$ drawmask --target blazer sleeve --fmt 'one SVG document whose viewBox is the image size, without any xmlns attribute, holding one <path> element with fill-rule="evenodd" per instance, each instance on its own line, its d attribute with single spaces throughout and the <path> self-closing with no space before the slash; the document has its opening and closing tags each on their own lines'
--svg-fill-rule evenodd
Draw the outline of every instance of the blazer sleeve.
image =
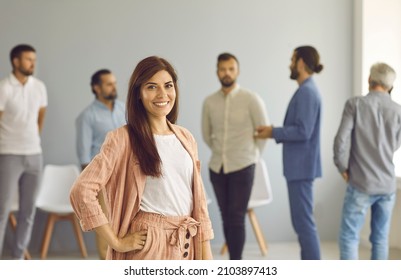
<svg viewBox="0 0 401 280">
<path fill-rule="evenodd" d="M 273 128 L 273 137 L 278 143 L 283 142 L 291 142 L 304 141 L 309 140 L 312 135 L 316 122 L 319 121 L 318 116 L 320 112 L 321 103 L 320 99 L 317 94 L 303 87 L 297 94 L 299 94 L 298 98 L 295 101 L 291 110 L 293 110 L 294 117 L 292 122 L 282 127 Z"/>
<path fill-rule="evenodd" d="M 191 138 L 192 146 L 194 151 L 194 155 L 196 163 L 196 170 L 194 171 L 198 173 L 197 179 L 198 178 L 198 184 L 199 189 L 198 189 L 200 201 L 199 202 L 199 216 L 198 220 L 201 224 L 201 233 L 200 237 L 201 241 L 205 241 L 210 240 L 214 238 L 214 233 L 212 228 L 212 224 L 209 216 L 207 204 L 207 200 L 203 182 L 201 175 L 201 163 L 198 156 L 198 150 L 196 141 L 191 134 Z"/>
<path fill-rule="evenodd" d="M 117 142 L 117 133 L 111 132 L 108 133 L 100 151 L 83 171 L 73 185 L 70 194 L 70 200 L 73 208 L 80 222 L 83 231 L 89 231 L 95 228 L 108 223 L 108 219 L 102 210 L 97 197 L 100 190 L 106 187 L 115 168 L 122 145 Z"/>
</svg>

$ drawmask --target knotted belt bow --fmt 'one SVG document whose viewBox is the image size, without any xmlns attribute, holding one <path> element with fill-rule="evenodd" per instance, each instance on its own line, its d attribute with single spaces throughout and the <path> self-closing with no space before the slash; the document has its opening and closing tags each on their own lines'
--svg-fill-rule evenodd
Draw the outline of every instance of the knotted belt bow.
<svg viewBox="0 0 401 280">
<path fill-rule="evenodd" d="M 173 232 L 171 235 L 170 240 L 170 245 L 175 245 L 180 247 L 181 248 L 184 243 L 185 239 L 186 231 L 187 233 L 187 230 L 191 237 L 194 237 L 197 233 L 199 225 L 200 227 L 200 222 L 198 222 L 192 218 L 188 217 L 179 225 L 177 227 Z"/>
</svg>

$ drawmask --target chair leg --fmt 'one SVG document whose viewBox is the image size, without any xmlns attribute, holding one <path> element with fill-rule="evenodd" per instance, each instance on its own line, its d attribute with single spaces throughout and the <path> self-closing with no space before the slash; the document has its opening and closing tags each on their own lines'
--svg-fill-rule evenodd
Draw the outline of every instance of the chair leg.
<svg viewBox="0 0 401 280">
<path fill-rule="evenodd" d="M 52 213 L 49 213 L 47 224 L 45 229 L 45 233 L 43 238 L 41 252 L 41 259 L 46 259 L 50 242 L 52 234 L 56 220 L 58 219 L 56 214 Z"/>
<path fill-rule="evenodd" d="M 11 227 L 14 231 L 16 230 L 17 222 L 15 215 L 12 213 L 10 213 L 9 216 L 9 220 Z M 28 250 L 25 250 L 24 252 L 24 256 L 25 260 L 31 260 L 32 258 Z"/>
<path fill-rule="evenodd" d="M 267 253 L 267 246 L 264 237 L 257 219 L 255 213 L 253 209 L 248 209 L 248 215 L 256 237 L 258 243 L 262 254 L 264 257 Z"/>
<path fill-rule="evenodd" d="M 10 213 L 9 216 L 9 221 L 11 226 L 13 230 L 16 230 L 17 221 L 15 215 L 12 213 Z"/>
<path fill-rule="evenodd" d="M 82 256 L 86 259 L 88 255 L 87 252 L 82 233 L 80 226 L 75 216 L 75 214 L 71 214 L 70 216 L 69 214 L 69 218 L 72 223 L 74 227 L 74 231 L 80 248 Z"/>
<path fill-rule="evenodd" d="M 228 248 L 227 243 L 224 243 L 220 251 L 220 254 L 223 255 L 228 251 Z"/>
<path fill-rule="evenodd" d="M 31 260 L 32 258 L 28 250 L 25 250 L 24 252 L 24 256 L 25 260 Z"/>
</svg>

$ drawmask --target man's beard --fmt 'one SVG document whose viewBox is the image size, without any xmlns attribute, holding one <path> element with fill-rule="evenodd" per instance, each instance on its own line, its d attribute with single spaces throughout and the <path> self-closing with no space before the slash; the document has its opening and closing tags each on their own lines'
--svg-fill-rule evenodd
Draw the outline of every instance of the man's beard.
<svg viewBox="0 0 401 280">
<path fill-rule="evenodd" d="M 290 79 L 291 78 L 293 80 L 297 80 L 297 79 L 299 76 L 299 72 L 295 69 L 291 69 Z"/>
<path fill-rule="evenodd" d="M 222 77 L 224 78 L 220 79 L 220 82 L 222 86 L 223 87 L 228 88 L 232 86 L 235 82 L 235 79 L 230 79 L 230 78 L 226 76 L 227 77 Z"/>
<path fill-rule="evenodd" d="M 33 69 L 23 69 L 22 68 L 18 69 L 19 72 L 26 76 L 30 76 L 33 75 L 33 71 L 34 73 Z"/>
<path fill-rule="evenodd" d="M 104 99 L 112 101 L 116 99 L 117 97 L 117 93 L 114 93 L 106 96 L 102 96 L 104 97 Z"/>
</svg>

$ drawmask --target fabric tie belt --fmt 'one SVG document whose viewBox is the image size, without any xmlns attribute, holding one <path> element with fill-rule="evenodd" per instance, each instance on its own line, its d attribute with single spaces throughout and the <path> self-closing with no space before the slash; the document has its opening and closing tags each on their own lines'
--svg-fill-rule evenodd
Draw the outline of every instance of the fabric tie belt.
<svg viewBox="0 0 401 280">
<path fill-rule="evenodd" d="M 187 231 L 191 237 L 194 237 L 197 233 L 199 225 L 200 227 L 200 222 L 198 222 L 191 217 L 187 217 L 182 223 L 177 226 L 175 223 L 176 228 L 173 232 L 170 237 L 170 245 L 174 245 L 178 246 L 182 249 L 182 246 L 185 242 L 185 238 Z"/>
</svg>

